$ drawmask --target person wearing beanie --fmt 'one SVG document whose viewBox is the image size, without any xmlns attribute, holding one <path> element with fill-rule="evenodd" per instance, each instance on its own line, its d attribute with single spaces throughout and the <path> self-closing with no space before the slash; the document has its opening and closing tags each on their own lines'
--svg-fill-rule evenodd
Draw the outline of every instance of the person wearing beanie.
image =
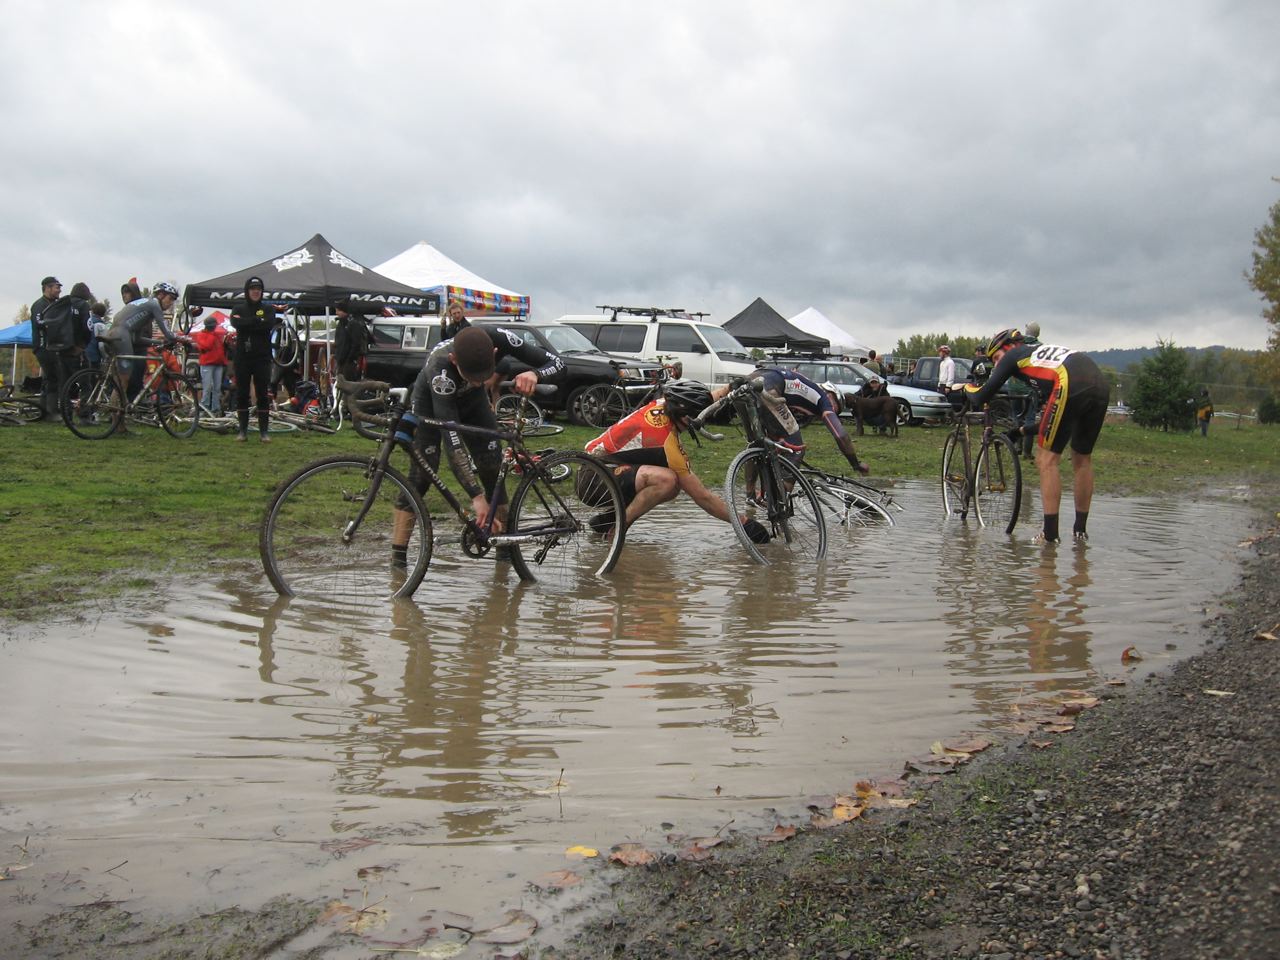
<svg viewBox="0 0 1280 960">
<path fill-rule="evenodd" d="M 237 334 L 234 361 L 239 429 L 236 440 L 245 441 L 248 433 L 250 416 L 250 389 L 256 396 L 257 418 L 261 441 L 269 442 L 268 426 L 271 399 L 269 390 L 272 370 L 271 333 L 282 321 L 278 308 L 264 299 L 264 282 L 260 277 L 252 276 L 244 283 L 245 298 L 232 309 L 230 322 Z"/>
</svg>

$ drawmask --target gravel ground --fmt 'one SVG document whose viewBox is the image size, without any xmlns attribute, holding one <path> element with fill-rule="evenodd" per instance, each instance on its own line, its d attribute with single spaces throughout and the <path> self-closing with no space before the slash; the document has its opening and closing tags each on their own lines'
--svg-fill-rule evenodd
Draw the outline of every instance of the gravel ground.
<svg viewBox="0 0 1280 960">
<path fill-rule="evenodd" d="M 1077 728 L 1043 750 L 1024 742 L 982 754 L 979 759 L 924 791 L 911 810 L 876 812 L 833 830 L 804 832 L 788 842 L 765 846 L 747 837 L 713 860 L 623 871 L 611 897 L 616 909 L 591 921 L 571 944 L 545 957 L 572 958 L 951 958 L 1263 958 L 1280 957 L 1280 787 L 1279 641 L 1257 636 L 1280 631 L 1280 538 L 1272 521 L 1255 544 L 1227 612 L 1206 623 L 1208 650 L 1128 692 L 1111 694 L 1076 718 Z"/>
</svg>

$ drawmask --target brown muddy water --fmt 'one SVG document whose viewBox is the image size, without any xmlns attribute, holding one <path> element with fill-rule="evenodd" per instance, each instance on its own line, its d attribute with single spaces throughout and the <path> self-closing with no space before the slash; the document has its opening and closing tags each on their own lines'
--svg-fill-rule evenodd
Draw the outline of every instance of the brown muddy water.
<svg viewBox="0 0 1280 960">
<path fill-rule="evenodd" d="M 1133 679 L 1194 651 L 1198 626 L 1234 578 L 1248 514 L 1238 503 L 1098 499 L 1088 548 L 1033 549 L 1034 521 L 1012 537 L 943 520 L 935 485 L 901 485 L 898 526 L 835 540 L 824 568 L 752 566 L 728 529 L 682 501 L 635 527 L 612 579 L 568 596 L 520 583 L 506 565 L 470 560 L 442 546 L 415 600 L 358 608 L 280 601 L 256 566 L 173 585 L 171 596 L 71 622 L 8 633 L 0 648 L 3 706 L 0 712 L 0 867 L 21 866 L 0 887 L 0 920 L 31 922 L 56 909 L 104 900 L 153 916 L 258 906 L 277 894 L 381 905 L 387 940 L 407 940 L 430 910 L 449 910 L 491 927 L 512 907 L 539 918 L 543 943 L 557 939 L 565 911 L 614 866 L 566 861 L 565 848 L 635 841 L 666 851 L 672 831 L 700 837 L 724 829 L 761 832 L 807 819 L 810 798 L 846 791 L 858 777 L 894 775 L 938 738 L 1001 728 L 1015 703 L 1117 677 Z M 568 868 L 589 881 L 555 898 L 532 886 L 546 872 Z M 1145 659 L 1122 665 L 1121 652 L 1132 645 Z"/>
</svg>

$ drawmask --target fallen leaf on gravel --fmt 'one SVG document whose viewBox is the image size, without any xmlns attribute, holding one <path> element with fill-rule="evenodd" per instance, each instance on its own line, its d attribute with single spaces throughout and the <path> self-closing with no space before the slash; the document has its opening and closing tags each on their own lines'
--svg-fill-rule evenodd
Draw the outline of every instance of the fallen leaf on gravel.
<svg viewBox="0 0 1280 960">
<path fill-rule="evenodd" d="M 1122 650 L 1121 659 L 1122 663 L 1126 664 L 1137 661 L 1143 660 L 1143 657 L 1136 647 L 1130 646 Z"/>
<path fill-rule="evenodd" d="M 1082 712 L 1087 709 L 1097 706 L 1100 701 L 1095 697 L 1089 697 L 1085 698 L 1080 698 L 1064 701 L 1059 710 L 1059 715 L 1066 716 L 1073 716 Z"/>
<path fill-rule="evenodd" d="M 565 889 L 581 882 L 582 876 L 568 870 L 556 870 L 542 875 L 536 883 L 540 886 L 555 889 Z"/>
<path fill-rule="evenodd" d="M 962 753 L 972 755 L 986 750 L 991 746 L 991 742 L 982 738 L 972 738 L 965 740 L 947 741 L 942 744 L 948 752 Z"/>
<path fill-rule="evenodd" d="M 791 839 L 795 836 L 797 831 L 795 826 L 786 826 L 778 824 L 770 834 L 756 836 L 758 841 L 768 843 L 779 842 Z"/>
<path fill-rule="evenodd" d="M 1063 722 L 1061 723 L 1050 723 L 1043 726 L 1044 731 L 1052 733 L 1065 733 L 1073 731 L 1076 726 L 1072 723 Z"/>
<path fill-rule="evenodd" d="M 1043 741 L 1033 740 L 1029 742 L 1033 748 L 1040 749 L 1046 749 L 1051 747 L 1054 745 L 1054 741 Z"/>
<path fill-rule="evenodd" d="M 1231 697 L 1235 696 L 1235 693 L 1230 691 L 1217 690 L 1213 689 L 1206 689 L 1202 692 L 1208 695 L 1218 697 Z"/>
<path fill-rule="evenodd" d="M 810 817 L 810 825 L 817 829 L 830 829 L 840 825 L 843 822 L 830 817 L 823 816 L 819 814 L 815 814 Z"/>
<path fill-rule="evenodd" d="M 476 937 L 482 942 L 493 944 L 511 944 L 518 943 L 533 935 L 538 927 L 536 919 L 524 911 L 515 909 L 507 911 L 502 924 L 488 930 L 476 932 Z"/>
<path fill-rule="evenodd" d="M 907 772 L 941 774 L 953 772 L 955 764 L 954 758 L 934 756 L 934 757 L 906 761 L 904 768 Z"/>
<path fill-rule="evenodd" d="M 656 855 L 638 843 L 622 843 L 611 848 L 609 860 L 627 866 L 642 866 L 652 864 L 657 860 Z"/>
<path fill-rule="evenodd" d="M 838 822 L 846 822 L 858 818 L 866 808 L 851 797 L 838 797 L 831 811 L 831 817 Z"/>
<path fill-rule="evenodd" d="M 596 849 L 580 845 L 575 845 L 566 849 L 565 855 L 572 859 L 587 859 L 596 857 L 600 854 Z"/>
<path fill-rule="evenodd" d="M 1276 641 L 1278 638 L 1275 633 L 1268 631 L 1256 633 L 1253 640 Z"/>
<path fill-rule="evenodd" d="M 898 797 L 885 797 L 875 803 L 878 806 L 886 806 L 892 808 L 908 808 L 915 805 L 919 802 L 917 798 Z"/>
<path fill-rule="evenodd" d="M 683 847 L 676 852 L 676 859 L 687 862 L 698 862 L 710 859 L 713 855 L 709 849 L 695 844 L 690 844 L 687 846 Z"/>
</svg>

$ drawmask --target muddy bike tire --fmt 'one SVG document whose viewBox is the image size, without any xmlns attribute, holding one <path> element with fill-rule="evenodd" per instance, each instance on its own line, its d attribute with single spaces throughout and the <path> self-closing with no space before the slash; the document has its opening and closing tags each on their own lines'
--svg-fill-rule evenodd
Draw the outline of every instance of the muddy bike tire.
<svg viewBox="0 0 1280 960">
<path fill-rule="evenodd" d="M 627 412 L 627 399 L 620 389 L 608 384 L 595 384 L 583 392 L 578 402 L 580 416 L 586 424 L 598 429 L 607 428 L 620 420 Z"/>
<path fill-rule="evenodd" d="M 763 450 L 750 448 L 739 453 L 731 463 L 726 476 L 725 496 L 735 534 L 753 560 L 763 566 L 784 558 L 818 562 L 825 556 L 827 541 L 826 526 L 821 505 L 811 484 L 795 466 L 786 460 L 775 458 L 776 480 L 769 472 L 769 455 Z M 745 527 L 743 516 L 761 522 L 772 536 L 769 544 L 754 543 Z"/>
<path fill-rule="evenodd" d="M 184 375 L 173 374 L 166 377 L 166 386 L 169 397 L 166 401 L 159 400 L 159 392 L 155 393 L 160 424 L 170 436 L 181 439 L 189 438 L 195 434 L 198 428 L 201 410 L 199 400 L 200 385 L 199 381 Z"/>
<path fill-rule="evenodd" d="M 80 439 L 99 440 L 107 438 L 117 430 L 122 422 L 123 406 L 118 385 L 114 377 L 109 377 L 99 370 L 83 369 L 72 375 L 65 384 L 59 396 L 59 404 L 63 422 Z"/>
<path fill-rule="evenodd" d="M 342 603 L 411 596 L 421 583 L 429 564 L 433 544 L 431 519 L 421 497 L 400 472 L 388 466 L 368 512 L 351 540 L 343 538 L 348 525 L 362 508 L 369 492 L 373 459 L 338 455 L 309 463 L 280 483 L 270 500 L 260 525 L 259 548 L 265 574 L 279 594 Z M 412 519 L 404 564 L 393 563 L 391 545 L 396 512 L 405 510 Z"/>
<path fill-rule="evenodd" d="M 872 497 L 860 491 L 852 483 L 842 483 L 839 477 L 830 479 L 805 473 L 806 479 L 810 480 L 818 500 L 831 516 L 835 518 L 839 526 L 851 531 L 861 528 L 895 526 L 895 521 L 887 509 Z"/>
<path fill-rule="evenodd" d="M 967 488 L 967 477 L 963 445 L 954 432 L 948 435 L 943 451 L 940 477 L 944 512 L 946 516 L 964 519 L 967 514 L 966 492 Z"/>
<path fill-rule="evenodd" d="M 980 450 L 976 459 L 974 475 L 975 509 L 979 522 L 985 526 L 1004 526 L 1004 533 L 1012 533 L 1017 523 L 1021 507 L 1022 493 L 1021 465 L 1017 451 L 1008 437 L 997 433 Z"/>
<path fill-rule="evenodd" d="M 513 535 L 529 534 L 537 538 L 531 542 L 510 544 L 512 566 L 523 580 L 535 580 L 555 590 L 570 590 L 610 573 L 617 561 L 625 540 L 625 509 L 622 496 L 611 470 L 593 457 L 576 451 L 544 456 L 535 472 L 527 473 L 512 498 L 508 516 L 508 532 Z"/>
</svg>

